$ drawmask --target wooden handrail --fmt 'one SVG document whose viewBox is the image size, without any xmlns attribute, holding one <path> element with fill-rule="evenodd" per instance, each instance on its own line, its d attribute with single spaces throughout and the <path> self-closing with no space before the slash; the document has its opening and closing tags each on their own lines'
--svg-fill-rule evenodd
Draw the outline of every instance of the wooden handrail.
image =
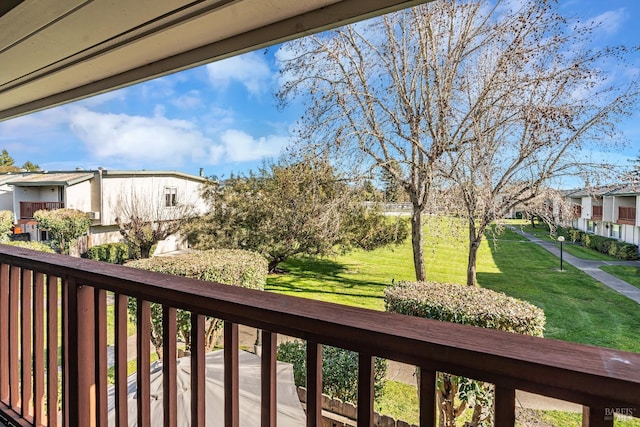
<svg viewBox="0 0 640 427">
<path fill-rule="evenodd" d="M 579 403 L 591 408 L 591 419 L 596 420 L 608 408 L 640 408 L 640 354 L 534 337 L 328 303 L 188 279 L 61 255 L 42 253 L 16 247 L 0 246 L 0 290 L 13 283 L 13 279 L 21 269 L 62 278 L 69 290 L 68 351 L 68 396 L 64 396 L 70 422 L 86 420 L 90 409 L 84 406 L 84 399 L 91 394 L 96 363 L 93 344 L 88 347 L 84 340 L 93 341 L 94 324 L 87 324 L 81 316 L 88 311 L 94 319 L 93 289 L 100 289 L 192 312 L 198 315 L 214 316 L 225 320 L 229 335 L 225 347 L 237 347 L 236 325 L 241 324 L 308 340 L 311 349 L 319 349 L 321 343 L 359 352 L 361 361 L 377 356 L 422 367 L 428 373 L 422 381 L 424 386 L 434 386 L 434 371 L 448 372 L 496 384 L 497 407 L 502 409 L 495 419 L 513 419 L 513 390 L 518 389 Z M 227 410 L 231 425 L 237 425 L 237 390 L 227 390 Z M 0 408 L 7 412 L 19 413 L 12 398 L 10 402 L 0 401 Z M 310 354 L 315 366 L 308 367 L 317 378 L 319 350 Z M 433 402 L 422 401 L 422 410 L 427 414 L 433 414 Z M 224 382 L 236 384 L 237 371 Z M 0 390 L 5 390 L 7 378 L 0 377 Z M 0 297 L 13 301 L 13 296 L 0 291 Z M 10 350 L 9 366 L 18 354 Z M 233 353 L 225 356 L 233 366 L 235 361 Z M 5 299 L 0 301 L 0 314 L 5 311 Z M 370 401 L 369 394 L 361 396 L 362 403 Z M 17 304 L 13 302 L 8 307 L 11 314 Z M 10 277 L 6 277 L 6 265 L 10 267 Z M 368 375 L 362 375 L 360 381 L 368 381 Z M 372 408 L 361 408 L 364 414 Z M 593 420 L 591 425 L 602 425 Z"/>
<path fill-rule="evenodd" d="M 32 219 L 35 212 L 39 210 L 52 210 L 64 208 L 64 202 L 20 202 L 20 219 Z"/>
<path fill-rule="evenodd" d="M 635 225 L 636 221 L 636 207 L 618 207 L 618 222 L 622 224 Z"/>
<path fill-rule="evenodd" d="M 598 206 L 594 206 L 596 205 L 592 206 L 592 219 L 596 219 L 601 220 L 603 216 L 603 207 L 602 205 Z"/>
</svg>

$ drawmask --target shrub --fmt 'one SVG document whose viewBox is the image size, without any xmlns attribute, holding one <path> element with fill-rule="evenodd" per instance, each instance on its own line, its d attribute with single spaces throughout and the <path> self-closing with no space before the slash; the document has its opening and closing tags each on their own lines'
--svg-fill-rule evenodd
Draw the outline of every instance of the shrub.
<svg viewBox="0 0 640 427">
<path fill-rule="evenodd" d="M 41 242 L 33 241 L 11 241 L 7 242 L 2 242 L 2 244 L 19 247 L 30 249 L 42 252 L 51 253 L 55 253 L 55 251 L 49 246 Z"/>
<path fill-rule="evenodd" d="M 114 264 L 123 264 L 128 259 L 129 251 L 128 246 L 124 243 L 106 243 L 108 244 L 97 245 L 89 248 L 86 255 L 89 259 L 106 262 Z"/>
<path fill-rule="evenodd" d="M 267 271 L 266 259 L 257 253 L 243 250 L 231 249 L 217 249 L 167 257 L 157 257 L 132 261 L 126 264 L 128 266 L 162 273 L 239 286 L 246 288 L 263 290 L 266 283 Z"/>
<path fill-rule="evenodd" d="M 623 260 L 634 260 L 639 259 L 638 246 L 633 244 L 606 237 L 590 234 L 583 233 L 581 241 L 583 246 L 596 250 L 602 253 L 610 255 Z"/>
<path fill-rule="evenodd" d="M 14 216 L 13 212 L 8 210 L 2 210 L 0 213 L 0 241 L 7 241 L 11 232 L 13 226 Z"/>
<path fill-rule="evenodd" d="M 328 346 L 322 346 L 322 352 L 323 364 L 322 369 L 323 387 L 323 393 L 346 402 L 357 403 L 358 365 L 358 354 L 349 350 Z M 296 340 L 282 343 L 278 346 L 277 355 L 278 360 L 293 364 L 295 385 L 306 387 L 306 342 Z M 375 358 L 374 369 L 374 395 L 376 399 L 382 396 L 387 368 L 386 360 L 379 358 Z"/>
<path fill-rule="evenodd" d="M 447 284 L 431 282 L 403 282 L 385 289 L 385 306 L 387 311 L 414 316 L 512 332 L 542 337 L 544 328 L 545 319 L 543 311 L 539 308 L 531 304 L 488 289 L 452 284 Z"/>
<path fill-rule="evenodd" d="M 70 243 L 74 241 L 84 234 L 89 230 L 91 223 L 88 213 L 73 209 L 67 209 L 66 208 L 53 210 L 39 210 L 34 212 L 33 216 L 40 229 L 50 232 L 52 245 L 62 253 L 69 254 Z"/>
<path fill-rule="evenodd" d="M 212 250 L 169 257 L 159 257 L 136 260 L 125 264 L 131 267 L 168 274 L 260 290 L 264 290 L 267 274 L 267 260 L 260 255 L 250 251 L 229 250 Z M 160 304 L 151 303 L 151 339 L 160 358 L 162 355 L 162 308 Z M 178 333 L 185 343 L 186 350 L 190 350 L 191 337 L 190 332 L 191 323 L 190 313 L 183 310 L 177 310 L 177 325 Z M 223 323 L 220 319 L 207 318 L 205 328 L 206 332 L 205 343 L 205 349 L 213 350 Z M 131 298 L 129 302 L 129 313 L 132 318 L 136 317 L 137 305 L 135 299 Z"/>
<path fill-rule="evenodd" d="M 408 315 L 433 319 L 542 337 L 546 317 L 541 309 L 530 304 L 487 289 L 459 285 L 428 282 L 402 282 L 385 290 L 385 306 L 387 311 Z M 493 390 L 489 384 L 444 373 L 438 373 L 438 406 L 442 425 L 455 426 L 456 419 L 467 405 L 474 406 L 472 425 L 492 425 Z M 446 402 L 460 402 L 457 408 Z"/>
<path fill-rule="evenodd" d="M 569 237 L 571 241 L 575 243 L 582 242 L 585 235 L 585 233 L 579 230 L 575 229 L 569 229 L 568 232 Z"/>
</svg>

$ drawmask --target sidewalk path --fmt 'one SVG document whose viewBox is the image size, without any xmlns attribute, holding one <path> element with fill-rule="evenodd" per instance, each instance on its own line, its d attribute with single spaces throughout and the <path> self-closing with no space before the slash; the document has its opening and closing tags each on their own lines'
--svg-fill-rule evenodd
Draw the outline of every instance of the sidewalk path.
<svg viewBox="0 0 640 427">
<path fill-rule="evenodd" d="M 635 287 L 624 281 L 600 269 L 601 266 L 608 265 L 623 265 L 640 267 L 640 261 L 611 261 L 589 260 L 579 259 L 563 250 L 563 261 L 581 270 L 596 280 L 625 296 L 640 304 L 640 289 Z M 560 257 L 560 249 L 556 242 L 552 242 L 543 240 L 523 231 L 517 227 L 510 227 L 513 231 L 525 237 L 530 241 L 539 245 L 558 257 Z"/>
</svg>

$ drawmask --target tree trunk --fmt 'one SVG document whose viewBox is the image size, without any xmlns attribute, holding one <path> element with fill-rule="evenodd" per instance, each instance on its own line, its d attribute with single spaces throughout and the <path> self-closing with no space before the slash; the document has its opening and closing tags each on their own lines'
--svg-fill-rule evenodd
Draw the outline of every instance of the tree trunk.
<svg viewBox="0 0 640 427">
<path fill-rule="evenodd" d="M 422 211 L 415 205 L 413 207 L 413 212 L 411 220 L 411 231 L 413 254 L 414 267 L 417 281 L 426 281 L 423 246 Z"/>
<path fill-rule="evenodd" d="M 153 245 L 140 245 L 140 257 L 143 259 L 150 258 L 150 253 L 152 246 Z"/>
<path fill-rule="evenodd" d="M 482 233 L 477 232 L 475 225 L 471 219 L 469 222 L 469 249 L 468 254 L 467 277 L 467 286 L 478 286 L 477 279 L 477 272 L 476 268 L 477 254 L 479 248 L 482 240 Z"/>
</svg>

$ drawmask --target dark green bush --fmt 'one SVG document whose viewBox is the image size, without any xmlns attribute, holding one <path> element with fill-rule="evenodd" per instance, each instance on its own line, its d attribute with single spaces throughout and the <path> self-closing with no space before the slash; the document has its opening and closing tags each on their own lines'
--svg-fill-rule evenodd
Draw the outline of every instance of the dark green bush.
<svg viewBox="0 0 640 427">
<path fill-rule="evenodd" d="M 582 242 L 585 233 L 579 230 L 575 229 L 569 229 L 568 232 L 568 237 L 569 237 L 571 241 L 575 243 Z"/>
<path fill-rule="evenodd" d="M 357 403 L 358 363 L 358 354 L 349 350 L 328 346 L 322 346 L 323 365 L 322 369 L 323 385 L 323 393 L 346 402 Z M 297 386 L 306 387 L 306 343 L 297 340 L 283 343 L 278 346 L 277 355 L 278 360 L 293 364 L 294 372 L 294 381 Z M 382 396 L 387 368 L 386 360 L 379 358 L 375 358 L 374 369 L 374 394 L 376 399 Z"/>
<path fill-rule="evenodd" d="M 579 241 L 584 246 L 602 253 L 610 255 L 623 260 L 634 260 L 639 259 L 638 246 L 633 244 L 601 236 L 579 232 L 581 237 Z"/>
<path fill-rule="evenodd" d="M 51 253 L 55 253 L 55 251 L 48 245 L 41 242 L 33 241 L 9 241 L 5 242 L 2 242 L 2 244 L 19 247 L 30 249 L 42 252 Z"/>
<path fill-rule="evenodd" d="M 625 260 L 636 260 L 640 258 L 638 251 L 638 246 L 632 244 L 620 242 L 615 242 L 610 249 L 610 255 L 614 256 L 617 258 Z"/>
<path fill-rule="evenodd" d="M 112 263 L 113 264 L 123 264 L 128 258 L 129 253 L 128 246 L 124 243 L 107 243 L 109 244 L 97 245 L 89 248 L 87 252 L 87 258 L 94 260 Z"/>
</svg>

